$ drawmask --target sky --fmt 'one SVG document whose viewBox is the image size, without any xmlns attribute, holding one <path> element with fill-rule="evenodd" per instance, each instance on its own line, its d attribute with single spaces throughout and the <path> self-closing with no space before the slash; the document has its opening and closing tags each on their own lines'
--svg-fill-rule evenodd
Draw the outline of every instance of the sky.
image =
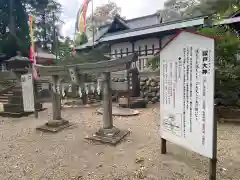
<svg viewBox="0 0 240 180">
<path fill-rule="evenodd" d="M 138 17 L 155 13 L 158 10 L 162 8 L 165 0 L 111 0 L 114 1 L 121 9 L 121 16 L 125 16 L 128 19 Z M 64 24 L 62 28 L 62 32 L 63 36 L 72 36 L 74 32 L 74 29 L 77 11 L 81 4 L 83 0 L 57 0 L 62 4 L 63 8 L 63 13 L 61 18 L 64 22 Z M 109 0 L 93 0 L 94 8 L 102 4 L 106 4 Z M 91 14 L 91 9 L 92 5 L 90 3 L 87 15 L 88 14 Z"/>
</svg>

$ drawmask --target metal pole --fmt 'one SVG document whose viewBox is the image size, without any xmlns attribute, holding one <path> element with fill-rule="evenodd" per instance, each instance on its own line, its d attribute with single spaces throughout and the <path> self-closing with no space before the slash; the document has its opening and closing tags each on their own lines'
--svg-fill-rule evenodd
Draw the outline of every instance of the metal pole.
<svg viewBox="0 0 240 180">
<path fill-rule="evenodd" d="M 217 120 L 216 109 L 214 106 L 214 114 L 213 135 L 213 156 L 210 160 L 209 167 L 209 180 L 216 180 L 216 176 L 217 162 Z"/>
<path fill-rule="evenodd" d="M 33 81 L 32 79 L 33 89 L 34 103 L 34 114 L 35 118 L 38 118 L 37 101 L 37 82 L 34 78 L 34 63 L 32 63 L 32 73 L 31 71 L 32 75 L 32 77 Z"/>
<path fill-rule="evenodd" d="M 218 119 L 217 112 L 217 108 L 216 104 L 214 104 L 213 109 L 213 117 L 214 115 L 213 122 L 213 137 L 212 141 L 213 139 L 212 146 L 213 150 L 211 151 L 213 151 L 213 155 L 211 159 L 210 158 L 209 171 L 209 180 L 216 180 L 216 176 L 217 162 L 217 123 Z M 214 57 L 215 55 L 214 59 L 216 60 L 216 50 L 215 48 Z M 216 47 L 216 43 L 214 41 L 214 47 Z M 215 91 L 215 86 L 213 91 L 214 93 Z M 215 73 L 214 76 L 215 78 Z M 214 103 L 214 100 L 213 101 Z"/>
<path fill-rule="evenodd" d="M 55 25 L 56 19 L 54 11 L 52 14 L 53 18 L 53 37 L 54 35 L 53 40 L 53 44 L 54 48 L 55 49 L 51 50 L 55 52 L 56 59 L 57 61 L 58 53 L 58 47 L 57 42 L 58 44 L 57 40 L 58 42 L 57 37 Z"/>
<path fill-rule="evenodd" d="M 130 108 L 131 107 L 130 96 L 131 92 L 130 85 L 130 68 L 131 64 L 128 64 L 127 69 L 127 84 L 128 82 L 127 89 L 128 87 L 127 92 L 127 99 L 128 103 L 127 101 L 127 107 Z"/>
<path fill-rule="evenodd" d="M 92 20 L 91 18 L 92 22 L 92 38 L 93 44 L 92 48 L 94 49 L 94 40 L 95 42 L 94 35 L 95 31 L 94 26 L 94 22 L 93 24 L 94 18 L 94 5 L 93 0 L 92 1 Z"/>
<path fill-rule="evenodd" d="M 9 5 L 8 3 L 9 7 L 9 27 L 10 25 L 9 29 L 11 34 L 15 37 L 16 36 L 16 32 L 15 21 L 13 12 L 14 10 L 14 0 L 9 0 Z"/>
</svg>

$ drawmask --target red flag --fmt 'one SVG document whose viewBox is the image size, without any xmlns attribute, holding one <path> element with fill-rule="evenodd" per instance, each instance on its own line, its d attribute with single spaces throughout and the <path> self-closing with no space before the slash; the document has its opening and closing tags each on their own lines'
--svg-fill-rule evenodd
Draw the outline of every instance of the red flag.
<svg viewBox="0 0 240 180">
<path fill-rule="evenodd" d="M 84 3 L 84 8 L 83 12 L 84 20 L 84 32 L 86 32 L 86 17 L 88 6 L 88 5 L 91 0 L 85 0 Z"/>
<path fill-rule="evenodd" d="M 34 79 L 36 80 L 38 77 L 37 72 L 34 66 L 36 63 L 36 59 L 34 47 L 34 40 L 33 25 L 33 18 L 30 14 L 29 18 L 29 22 L 30 34 L 31 43 L 30 50 L 30 54 L 29 58 L 31 62 L 32 60 L 33 65 L 34 63 L 33 67 L 33 71 Z"/>
</svg>

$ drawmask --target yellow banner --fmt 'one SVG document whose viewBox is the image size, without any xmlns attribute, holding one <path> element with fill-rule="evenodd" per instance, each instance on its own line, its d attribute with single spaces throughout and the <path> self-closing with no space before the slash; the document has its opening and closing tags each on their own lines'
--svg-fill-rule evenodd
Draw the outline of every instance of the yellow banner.
<svg viewBox="0 0 240 180">
<path fill-rule="evenodd" d="M 78 30 L 79 28 L 79 33 L 83 33 L 84 31 L 84 24 L 85 26 L 84 17 L 84 12 L 82 11 L 79 17 L 79 22 L 78 23 L 79 25 Z"/>
</svg>

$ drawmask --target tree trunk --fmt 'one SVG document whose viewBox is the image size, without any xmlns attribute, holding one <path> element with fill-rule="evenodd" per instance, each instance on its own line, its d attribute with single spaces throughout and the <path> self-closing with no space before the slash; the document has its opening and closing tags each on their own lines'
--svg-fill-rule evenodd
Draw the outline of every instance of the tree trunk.
<svg viewBox="0 0 240 180">
<path fill-rule="evenodd" d="M 15 24 L 15 20 L 14 16 L 15 18 L 14 13 L 14 0 L 9 0 L 9 30 L 11 34 L 15 37 L 16 37 L 16 31 Z"/>
<path fill-rule="evenodd" d="M 42 18 L 43 28 L 44 26 L 43 32 L 44 36 L 43 34 L 44 38 L 43 46 L 46 51 L 47 47 L 47 37 L 46 22 L 46 11 L 45 13 L 46 9 L 43 10 Z"/>
</svg>

